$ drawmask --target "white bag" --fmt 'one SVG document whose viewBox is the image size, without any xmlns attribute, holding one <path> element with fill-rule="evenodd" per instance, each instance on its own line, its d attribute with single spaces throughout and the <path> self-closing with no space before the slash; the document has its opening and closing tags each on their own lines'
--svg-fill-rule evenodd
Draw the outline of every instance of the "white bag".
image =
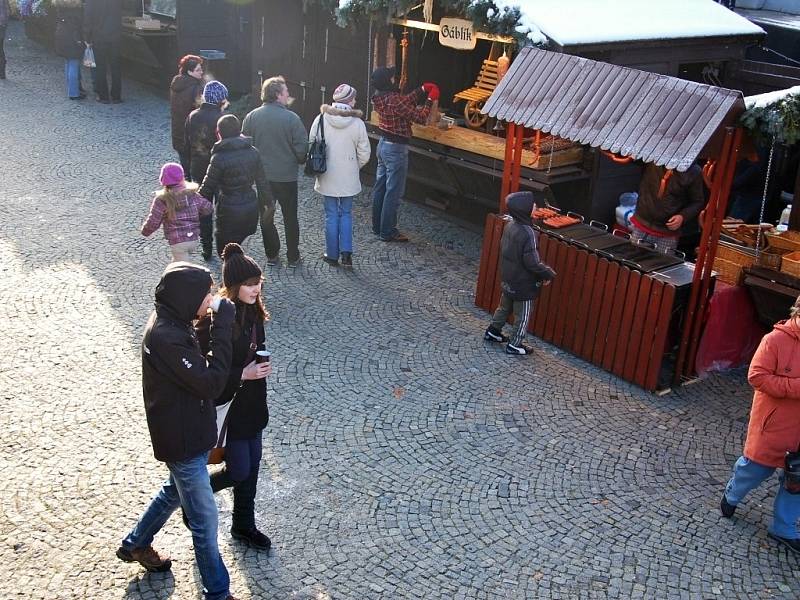
<svg viewBox="0 0 800 600">
<path fill-rule="evenodd" d="M 91 46 L 87 46 L 85 50 L 82 63 L 84 67 L 91 68 L 96 68 L 96 63 L 94 54 L 93 50 Z"/>
</svg>

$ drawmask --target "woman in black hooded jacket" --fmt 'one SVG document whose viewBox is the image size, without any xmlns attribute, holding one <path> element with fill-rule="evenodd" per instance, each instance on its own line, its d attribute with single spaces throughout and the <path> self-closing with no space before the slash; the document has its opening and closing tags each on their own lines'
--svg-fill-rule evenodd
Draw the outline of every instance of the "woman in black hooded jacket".
<svg viewBox="0 0 800 600">
<path fill-rule="evenodd" d="M 264 323 L 269 318 L 261 299 L 262 271 L 253 259 L 245 255 L 238 244 L 232 243 L 226 246 L 222 255 L 223 286 L 219 294 L 235 303 L 236 316 L 233 328 L 233 346 L 231 366 L 226 387 L 214 404 L 220 406 L 232 400 L 227 416 L 227 437 L 225 447 L 225 467 L 211 474 L 211 486 L 214 492 L 233 486 L 233 507 L 231 535 L 257 549 L 268 550 L 271 544 L 270 539 L 256 528 L 254 506 L 262 449 L 262 433 L 269 420 L 266 393 L 266 378 L 271 372 L 270 362 L 258 364 L 254 360 L 256 351 L 265 349 Z M 207 343 L 210 319 L 205 317 L 197 325 L 198 338 L 203 349 Z"/>
</svg>

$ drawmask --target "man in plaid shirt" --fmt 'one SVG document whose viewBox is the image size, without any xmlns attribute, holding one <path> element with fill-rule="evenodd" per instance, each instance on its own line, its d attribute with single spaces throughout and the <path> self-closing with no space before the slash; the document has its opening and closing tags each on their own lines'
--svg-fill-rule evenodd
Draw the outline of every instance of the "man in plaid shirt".
<svg viewBox="0 0 800 600">
<path fill-rule="evenodd" d="M 404 194 L 408 165 L 408 143 L 412 133 L 411 123 L 425 123 L 429 115 L 432 102 L 439 98 L 439 90 L 435 84 L 427 83 L 407 94 L 402 94 L 394 82 L 395 68 L 380 67 L 372 73 L 371 82 L 376 91 L 371 99 L 379 118 L 379 126 L 381 134 L 377 148 L 378 165 L 373 193 L 373 214 L 372 223 L 373 231 L 381 240 L 389 242 L 405 242 L 409 239 L 397 229 L 397 217 L 400 200 Z"/>
</svg>

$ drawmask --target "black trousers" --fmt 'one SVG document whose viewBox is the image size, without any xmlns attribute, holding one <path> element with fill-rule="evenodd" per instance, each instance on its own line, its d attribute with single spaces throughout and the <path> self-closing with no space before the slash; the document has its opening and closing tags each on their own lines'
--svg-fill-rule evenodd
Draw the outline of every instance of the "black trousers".
<svg viewBox="0 0 800 600">
<path fill-rule="evenodd" d="M 110 100 L 121 100 L 121 76 L 120 53 L 120 42 L 98 42 L 92 45 L 95 54 L 96 68 L 95 90 L 100 100 L 109 100 L 108 76 L 110 71 L 111 82 L 110 95 Z"/>
<path fill-rule="evenodd" d="M 191 172 L 191 161 L 190 159 L 191 155 L 190 151 L 187 149 L 182 151 L 177 151 L 179 157 L 179 161 L 184 171 L 184 174 L 186 181 L 194 181 Z M 197 181 L 198 185 L 202 182 L 198 182 Z"/>
<path fill-rule="evenodd" d="M 247 440 L 240 440 L 232 443 L 229 441 L 226 451 L 226 466 L 221 470 L 214 472 L 210 475 L 210 483 L 214 493 L 233 486 L 233 495 L 232 528 L 246 531 L 255 528 L 254 503 L 256 495 L 262 449 L 262 437 L 260 433 L 257 437 Z"/>
<path fill-rule="evenodd" d="M 300 258 L 299 247 L 298 196 L 298 186 L 297 181 L 291 182 L 276 182 L 270 181 L 269 183 L 272 194 L 280 206 L 284 224 L 287 260 L 292 263 Z M 280 251 L 280 239 L 274 221 L 275 211 L 262 211 L 260 220 L 263 244 L 268 258 L 274 258 L 278 256 Z"/>
<path fill-rule="evenodd" d="M 0 26 L 0 79 L 6 79 L 6 57 L 4 49 L 5 36 L 6 32 L 6 26 Z"/>
</svg>

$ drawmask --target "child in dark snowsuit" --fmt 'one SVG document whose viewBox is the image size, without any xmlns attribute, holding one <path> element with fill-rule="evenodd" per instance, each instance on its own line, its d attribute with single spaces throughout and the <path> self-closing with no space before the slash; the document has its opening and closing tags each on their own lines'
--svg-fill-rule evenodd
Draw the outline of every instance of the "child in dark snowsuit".
<svg viewBox="0 0 800 600">
<path fill-rule="evenodd" d="M 555 277 L 555 273 L 551 268 L 540 261 L 538 250 L 538 234 L 532 227 L 531 214 L 534 208 L 533 192 L 515 192 L 507 196 L 506 201 L 509 214 L 513 217 L 513 221 L 506 226 L 501 241 L 501 252 L 500 263 L 502 292 L 499 305 L 494 314 L 490 325 L 484 333 L 484 340 L 496 342 L 507 342 L 506 353 L 517 355 L 532 354 L 532 349 L 524 341 L 534 300 L 538 294 L 542 285 L 546 285 Z M 501 332 L 511 311 L 515 315 L 516 327 L 511 340 Z"/>
</svg>

